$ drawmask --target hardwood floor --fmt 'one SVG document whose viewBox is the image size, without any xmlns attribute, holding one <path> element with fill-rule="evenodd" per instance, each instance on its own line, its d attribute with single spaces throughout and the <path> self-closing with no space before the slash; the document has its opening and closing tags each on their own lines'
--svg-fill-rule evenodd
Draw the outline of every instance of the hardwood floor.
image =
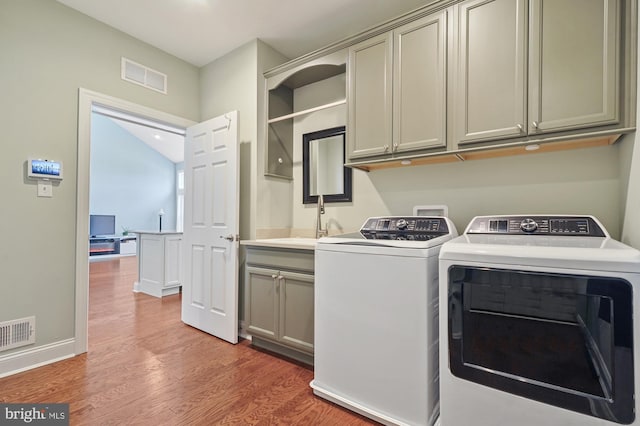
<svg viewBox="0 0 640 426">
<path fill-rule="evenodd" d="M 70 403 L 70 424 L 75 425 L 205 425 L 231 424 L 262 425 L 284 424 L 299 425 L 370 425 L 374 422 L 314 396 L 309 385 L 314 372 L 309 368 L 252 348 L 247 341 L 233 345 L 183 324 L 180 319 L 180 294 L 160 299 L 132 292 L 133 282 L 138 278 L 135 256 L 112 260 L 90 263 L 89 353 L 70 359 L 0 379 L 0 401 L 19 403 Z"/>
</svg>

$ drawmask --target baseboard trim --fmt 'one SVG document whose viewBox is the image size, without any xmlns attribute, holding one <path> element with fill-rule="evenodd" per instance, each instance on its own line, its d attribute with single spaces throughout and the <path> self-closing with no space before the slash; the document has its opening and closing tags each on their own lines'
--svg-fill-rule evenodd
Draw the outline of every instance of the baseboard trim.
<svg viewBox="0 0 640 426">
<path fill-rule="evenodd" d="M 11 353 L 5 356 L 0 356 L 0 378 L 6 377 L 15 374 L 59 361 L 75 356 L 75 338 L 65 340 L 21 351 Z"/>
</svg>

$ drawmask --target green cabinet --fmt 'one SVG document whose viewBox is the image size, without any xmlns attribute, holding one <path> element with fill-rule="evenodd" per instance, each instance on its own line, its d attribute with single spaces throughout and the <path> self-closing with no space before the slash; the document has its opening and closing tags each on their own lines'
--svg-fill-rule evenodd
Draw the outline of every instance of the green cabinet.
<svg viewBox="0 0 640 426">
<path fill-rule="evenodd" d="M 248 247 L 245 274 L 246 296 L 246 311 L 247 330 L 252 336 L 252 343 L 256 346 L 272 350 L 306 363 L 313 364 L 314 314 L 314 300 L 313 251 L 258 247 Z"/>
<path fill-rule="evenodd" d="M 348 129 L 347 134 L 350 159 L 379 156 L 446 147 L 446 11 L 441 11 L 414 21 L 350 47 L 348 62 Z"/>
<path fill-rule="evenodd" d="M 392 133 L 392 34 L 389 32 L 364 41 L 349 48 L 347 76 L 348 95 L 347 100 L 348 108 L 347 143 L 349 151 L 349 158 L 366 157 L 390 153 Z"/>
<path fill-rule="evenodd" d="M 619 122 L 620 34 L 620 0 L 469 0 L 453 6 L 453 45 L 451 73 L 454 81 L 451 117 L 454 129 L 454 148 L 464 148 L 466 144 L 615 124 Z"/>
<path fill-rule="evenodd" d="M 529 88 L 528 131 L 533 133 L 615 124 L 620 120 L 619 110 L 620 48 L 620 0 L 530 0 L 531 16 L 529 50 Z"/>
</svg>

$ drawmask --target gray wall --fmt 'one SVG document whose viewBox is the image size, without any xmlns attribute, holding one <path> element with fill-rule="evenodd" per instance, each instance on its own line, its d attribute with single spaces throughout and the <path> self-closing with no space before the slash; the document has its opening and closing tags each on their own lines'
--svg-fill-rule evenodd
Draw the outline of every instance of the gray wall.
<svg viewBox="0 0 640 426">
<path fill-rule="evenodd" d="M 78 116 L 78 88 L 85 88 L 194 120 L 199 119 L 199 91 L 198 70 L 193 66 L 51 0 L 0 0 L 0 115 L 3 125 L 0 165 L 0 192 L 4 198 L 0 232 L 9 244 L 0 244 L 0 269 L 3 275 L 0 290 L 0 321 L 35 315 L 37 322 L 36 347 L 74 337 L 76 187 Z M 43 157 L 63 161 L 65 179 L 53 187 L 54 198 L 36 198 L 36 183 L 25 179 L 25 160 L 30 157 Z M 167 74 L 169 93 L 164 95 L 121 80 L 120 75 L 121 55 Z"/>
<path fill-rule="evenodd" d="M 91 169 L 90 192 L 90 214 L 107 214 L 116 216 L 116 234 L 121 234 L 124 228 L 131 230 L 158 230 L 159 224 L 158 210 L 163 209 L 163 230 L 176 230 L 176 165 L 171 161 L 128 132 L 107 117 L 93 113 L 91 125 Z"/>
</svg>

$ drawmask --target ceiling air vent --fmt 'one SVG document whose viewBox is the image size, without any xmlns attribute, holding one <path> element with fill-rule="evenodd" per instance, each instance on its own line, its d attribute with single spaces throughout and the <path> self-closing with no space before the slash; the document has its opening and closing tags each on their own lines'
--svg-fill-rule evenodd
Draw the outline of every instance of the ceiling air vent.
<svg viewBox="0 0 640 426">
<path fill-rule="evenodd" d="M 165 94 L 167 93 L 167 76 L 164 74 L 123 57 L 122 56 L 121 71 L 121 75 L 122 79 L 148 88 Z"/>
</svg>

